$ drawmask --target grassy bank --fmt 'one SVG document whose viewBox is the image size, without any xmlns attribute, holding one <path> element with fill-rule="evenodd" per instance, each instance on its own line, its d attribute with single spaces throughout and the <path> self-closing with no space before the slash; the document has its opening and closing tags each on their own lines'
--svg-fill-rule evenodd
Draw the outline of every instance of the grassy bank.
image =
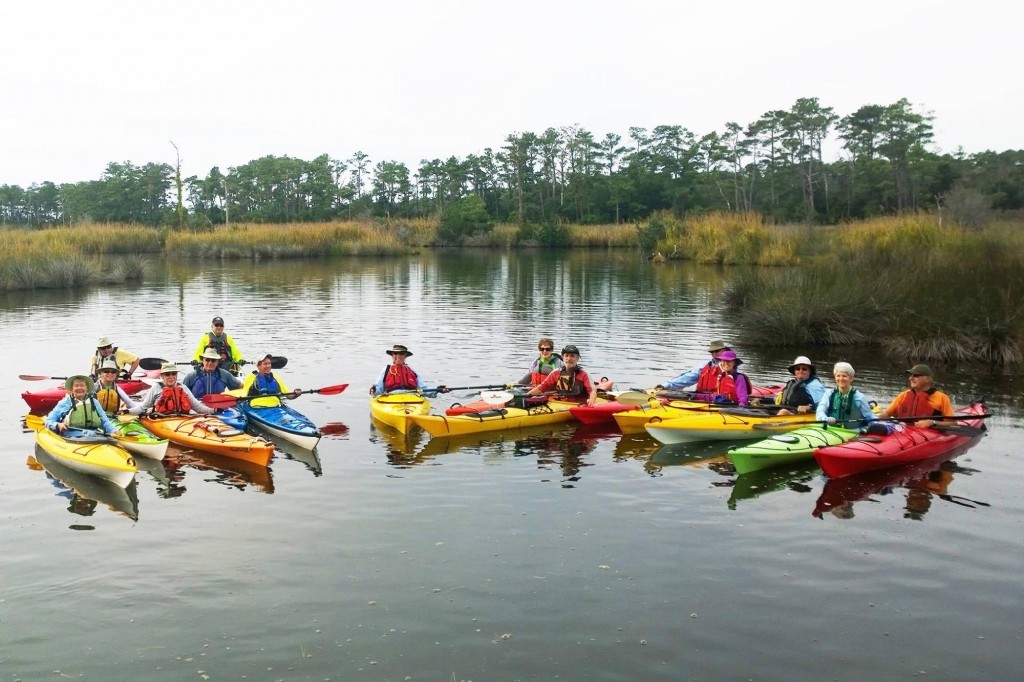
<svg viewBox="0 0 1024 682">
<path fill-rule="evenodd" d="M 71 288 L 97 284 L 121 283 L 142 278 L 145 272 L 146 254 L 162 250 L 162 238 L 160 232 L 144 228 L 109 228 L 105 226 L 89 226 L 81 228 L 61 228 L 38 231 L 8 230 L 0 231 L 0 290 L 18 290 L 44 288 Z"/>
<path fill-rule="evenodd" d="M 797 250 L 798 238 L 793 229 L 768 226 L 758 214 L 715 213 L 683 218 L 667 212 L 661 212 L 637 227 L 637 242 L 642 249 L 657 260 L 661 258 L 693 261 L 703 264 L 734 265 L 745 264 L 768 266 L 794 265 L 799 262 Z"/>
</svg>

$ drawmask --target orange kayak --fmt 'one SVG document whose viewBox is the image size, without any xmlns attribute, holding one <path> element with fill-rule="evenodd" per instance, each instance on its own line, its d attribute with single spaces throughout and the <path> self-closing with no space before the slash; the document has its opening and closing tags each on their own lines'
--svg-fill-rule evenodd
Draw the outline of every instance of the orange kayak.
<svg viewBox="0 0 1024 682">
<path fill-rule="evenodd" d="M 197 415 L 154 417 L 149 416 L 139 417 L 142 424 L 157 436 L 165 438 L 178 445 L 237 459 L 264 466 L 268 465 L 274 451 L 274 445 L 263 438 L 252 436 L 229 426 L 216 417 Z"/>
</svg>

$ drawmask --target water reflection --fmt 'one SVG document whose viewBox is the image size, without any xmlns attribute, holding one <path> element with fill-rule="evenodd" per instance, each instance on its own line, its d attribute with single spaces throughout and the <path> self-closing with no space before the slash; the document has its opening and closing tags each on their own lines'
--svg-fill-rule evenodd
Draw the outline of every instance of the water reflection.
<svg viewBox="0 0 1024 682">
<path fill-rule="evenodd" d="M 770 493 L 785 490 L 801 493 L 809 493 L 814 490 L 807 484 L 820 475 L 820 470 L 812 459 L 811 461 L 785 467 L 770 468 L 738 475 L 732 483 L 732 492 L 727 504 L 729 509 L 735 510 L 739 501 L 749 501 Z"/>
<path fill-rule="evenodd" d="M 68 500 L 68 512 L 76 515 L 88 517 L 93 516 L 99 504 L 104 504 L 109 510 L 134 520 L 138 520 L 138 500 L 135 480 L 124 489 L 101 478 L 77 472 L 65 466 L 41 447 L 36 444 L 34 457 L 30 455 L 26 462 L 29 469 L 44 472 L 51 483 L 58 490 L 57 496 Z M 93 526 L 83 525 L 76 525 L 77 530 L 92 530 Z"/>
<path fill-rule="evenodd" d="M 183 451 L 175 450 L 175 456 L 165 458 L 164 467 L 176 481 L 181 481 L 182 495 L 184 490 L 184 469 L 189 469 L 211 475 L 202 480 L 244 491 L 249 490 L 273 495 L 274 485 L 272 474 L 269 467 L 210 453 L 200 453 L 196 451 Z M 178 479 L 173 472 L 182 473 L 182 478 Z"/>
<path fill-rule="evenodd" d="M 136 460 L 139 471 L 144 473 L 156 483 L 157 496 L 163 499 L 170 499 L 179 497 L 185 493 L 186 489 L 184 485 L 184 471 L 180 468 L 170 459 L 158 460 L 140 457 Z M 164 465 L 165 461 L 168 466 Z"/>
<path fill-rule="evenodd" d="M 370 424 L 369 442 L 385 447 L 387 461 L 391 464 L 398 466 L 406 466 L 421 463 L 432 455 L 426 455 L 417 452 L 423 442 L 430 437 L 420 428 L 412 428 L 408 433 L 403 433 L 397 429 L 371 416 Z"/>
</svg>

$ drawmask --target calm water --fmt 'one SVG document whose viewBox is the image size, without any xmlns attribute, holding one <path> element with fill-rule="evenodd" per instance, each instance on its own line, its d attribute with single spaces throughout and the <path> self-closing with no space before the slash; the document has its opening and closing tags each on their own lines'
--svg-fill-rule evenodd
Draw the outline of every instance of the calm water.
<svg viewBox="0 0 1024 682">
<path fill-rule="evenodd" d="M 6 352 L 7 391 L 0 398 L 0 521 L 0 680 L 92 679 L 405 680 L 1018 679 L 1024 657 L 1021 376 L 982 377 L 968 368 L 944 370 L 938 379 L 958 404 L 983 393 L 995 413 L 988 436 L 956 461 L 860 491 L 827 482 L 814 466 L 737 477 L 723 456 L 725 444 L 661 447 L 649 439 L 569 426 L 463 440 L 404 438 L 371 428 L 366 391 L 396 342 L 414 351 L 410 364 L 430 382 L 457 386 L 509 381 L 525 373 L 541 334 L 581 347 L 583 366 L 624 388 L 650 386 L 702 361 L 709 338 L 731 339 L 756 382 L 778 381 L 799 349 L 766 352 L 745 346 L 714 306 L 728 273 L 685 266 L 641 267 L 626 255 L 579 254 L 563 257 L 466 253 L 331 263 L 160 265 L 143 285 L 75 292 L 7 295 L 0 306 L 0 341 Z M 267 351 L 291 359 L 281 374 L 290 385 L 311 388 L 350 381 L 350 391 L 337 396 L 304 396 L 294 405 L 319 422 L 342 422 L 349 431 L 322 441 L 316 453 L 280 451 L 267 470 L 175 451 L 163 465 L 148 465 L 125 492 L 84 480 L 56 479 L 37 463 L 32 436 L 21 429 L 22 391 L 50 385 L 18 381 L 17 373 L 64 375 L 85 369 L 97 336 L 105 335 L 140 355 L 187 359 L 214 315 L 221 315 L 248 358 Z M 850 359 L 858 371 L 858 385 L 876 399 L 889 399 L 900 387 L 902 369 L 866 352 L 810 353 L 826 372 L 834 360 Z"/>
</svg>

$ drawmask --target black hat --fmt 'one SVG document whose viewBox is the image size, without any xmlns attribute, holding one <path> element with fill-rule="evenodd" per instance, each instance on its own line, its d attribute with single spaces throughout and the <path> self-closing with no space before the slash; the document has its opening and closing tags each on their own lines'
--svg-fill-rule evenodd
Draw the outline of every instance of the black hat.
<svg viewBox="0 0 1024 682">
<path fill-rule="evenodd" d="M 414 354 L 408 350 L 406 346 L 399 344 L 394 344 L 392 348 L 386 351 L 387 354 L 392 356 L 396 354 L 401 354 L 410 357 Z"/>
<path fill-rule="evenodd" d="M 568 344 L 562 348 L 561 353 L 563 355 L 569 354 L 573 354 L 579 356 L 580 354 L 579 350 L 576 345 Z"/>
<path fill-rule="evenodd" d="M 223 325 L 224 321 L 222 317 L 218 316 L 214 317 L 211 324 L 214 325 L 219 325 L 217 324 Z"/>
<path fill-rule="evenodd" d="M 932 376 L 932 371 L 927 365 L 923 364 L 917 364 L 909 369 L 905 371 L 906 374 L 912 376 L 916 375 L 921 376 Z"/>
</svg>

